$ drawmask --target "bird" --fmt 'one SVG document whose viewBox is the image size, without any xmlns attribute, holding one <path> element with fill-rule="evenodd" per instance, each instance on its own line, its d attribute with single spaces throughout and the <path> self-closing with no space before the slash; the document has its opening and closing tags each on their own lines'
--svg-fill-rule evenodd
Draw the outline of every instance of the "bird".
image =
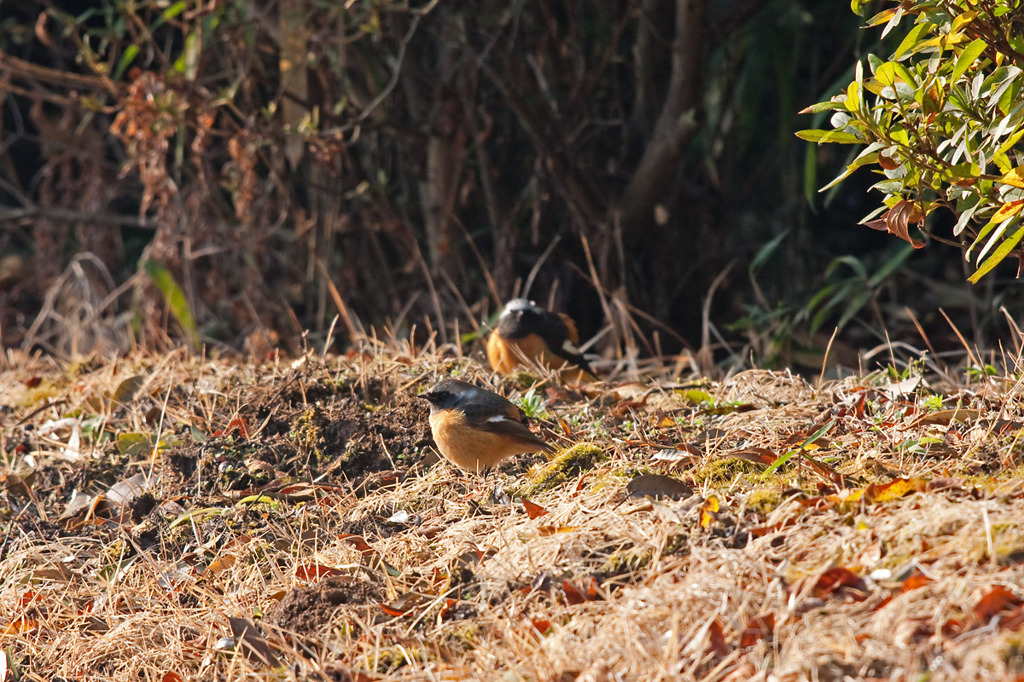
<svg viewBox="0 0 1024 682">
<path fill-rule="evenodd" d="M 475 473 L 483 473 L 512 455 L 544 451 L 553 452 L 553 448 L 531 432 L 523 411 L 503 397 L 464 381 L 448 378 L 418 396 L 430 402 L 429 422 L 434 440 L 441 455 L 460 468 Z"/>
<path fill-rule="evenodd" d="M 488 338 L 486 349 L 488 360 L 492 369 L 502 375 L 512 372 L 516 367 L 532 363 L 558 371 L 563 381 L 574 383 L 595 381 L 596 377 L 587 361 L 575 346 L 579 344 L 579 336 L 575 323 L 567 314 L 547 311 L 526 298 L 517 298 L 508 302 L 499 317 L 497 324 Z"/>
</svg>

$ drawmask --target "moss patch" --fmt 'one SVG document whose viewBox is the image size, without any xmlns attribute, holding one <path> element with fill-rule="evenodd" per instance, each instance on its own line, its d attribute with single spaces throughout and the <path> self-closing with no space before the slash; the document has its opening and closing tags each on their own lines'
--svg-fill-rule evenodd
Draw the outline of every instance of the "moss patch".
<svg viewBox="0 0 1024 682">
<path fill-rule="evenodd" d="M 520 493 L 525 496 L 530 496 L 559 486 L 564 484 L 584 470 L 592 469 L 598 462 L 605 460 L 607 456 L 601 448 L 591 443 L 580 443 L 556 455 L 554 459 L 531 470 L 528 474 L 527 482 Z"/>
</svg>

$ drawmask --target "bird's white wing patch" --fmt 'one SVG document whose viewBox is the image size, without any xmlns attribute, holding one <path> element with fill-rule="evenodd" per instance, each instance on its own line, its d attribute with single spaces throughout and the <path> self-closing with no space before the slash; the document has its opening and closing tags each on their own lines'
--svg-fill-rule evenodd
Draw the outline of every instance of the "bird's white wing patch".
<svg viewBox="0 0 1024 682">
<path fill-rule="evenodd" d="M 510 421 L 508 418 L 502 415 L 496 415 L 488 418 L 487 421 L 490 422 L 497 422 Z"/>
</svg>

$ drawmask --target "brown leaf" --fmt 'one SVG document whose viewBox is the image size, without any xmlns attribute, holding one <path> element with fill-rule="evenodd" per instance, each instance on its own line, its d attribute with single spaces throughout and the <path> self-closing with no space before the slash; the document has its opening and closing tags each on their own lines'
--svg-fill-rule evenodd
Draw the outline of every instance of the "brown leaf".
<svg viewBox="0 0 1024 682">
<path fill-rule="evenodd" d="M 538 632 L 542 634 L 546 633 L 551 627 L 551 622 L 546 619 L 531 619 L 530 623 L 533 628 Z"/>
<path fill-rule="evenodd" d="M 238 435 L 242 438 L 247 439 L 250 437 L 248 423 L 247 419 L 243 418 L 235 418 L 230 421 L 224 429 L 215 431 L 212 435 L 216 437 L 220 436 L 229 435 L 233 432 L 237 431 Z"/>
<path fill-rule="evenodd" d="M 1004 630 L 1015 631 L 1019 630 L 1024 624 L 1024 605 L 1018 607 L 1011 612 L 1002 617 L 999 624 L 1000 628 Z"/>
<path fill-rule="evenodd" d="M 375 554 L 375 550 L 369 544 L 362 536 L 345 533 L 339 533 L 339 539 L 344 540 L 365 556 L 371 556 Z"/>
<path fill-rule="evenodd" d="M 546 509 L 541 506 L 536 504 L 524 497 L 521 500 L 529 519 L 534 519 L 538 518 L 549 513 Z"/>
<path fill-rule="evenodd" d="M 4 476 L 0 476 L 0 482 L 3 482 L 4 486 L 8 493 L 16 497 L 24 499 L 32 499 L 32 493 L 31 488 L 27 481 L 16 473 L 12 472 Z"/>
<path fill-rule="evenodd" d="M 21 635 L 33 631 L 40 625 L 38 619 L 22 618 L 16 618 L 0 631 L 0 635 Z"/>
<path fill-rule="evenodd" d="M 343 571 L 339 569 L 317 563 L 311 563 L 298 566 L 295 571 L 295 575 L 300 579 L 311 581 L 315 581 L 325 577 L 343 575 Z"/>
<path fill-rule="evenodd" d="M 380 608 L 388 615 L 395 617 L 400 617 L 409 615 L 416 606 L 422 602 L 423 597 L 417 593 L 413 592 L 406 592 L 387 604 L 383 603 L 379 604 Z"/>
<path fill-rule="evenodd" d="M 204 576 L 209 576 L 216 575 L 227 570 L 233 566 L 237 560 L 237 556 L 232 553 L 227 553 L 213 560 L 206 568 L 203 573 Z"/>
<path fill-rule="evenodd" d="M 918 569 L 915 568 L 907 578 L 903 582 L 901 586 L 900 591 L 904 593 L 923 587 L 934 581 Z"/>
<path fill-rule="evenodd" d="M 719 456 L 723 458 L 728 458 L 733 457 L 760 464 L 770 465 L 778 459 L 778 455 L 773 449 L 758 447 L 750 447 L 748 448 L 734 450 L 722 453 Z"/>
<path fill-rule="evenodd" d="M 145 382 L 145 377 L 140 375 L 136 375 L 123 380 L 116 388 L 111 397 L 113 401 L 122 405 L 126 405 L 133 401 Z"/>
<path fill-rule="evenodd" d="M 228 619 L 236 645 L 236 650 L 241 652 L 249 662 L 260 662 L 269 667 L 274 668 L 278 667 L 280 663 L 259 627 L 249 619 L 229 617 Z"/>
<path fill-rule="evenodd" d="M 719 620 L 716 618 L 711 623 L 708 630 L 709 640 L 707 650 L 714 654 L 716 658 L 722 658 L 728 654 L 729 650 L 725 640 L 723 628 Z"/>
<path fill-rule="evenodd" d="M 856 601 L 862 601 L 866 596 L 866 585 L 862 578 L 848 569 L 840 567 L 835 567 L 826 571 L 817 578 L 813 590 L 813 596 L 820 598 L 825 598 L 843 588 L 848 588 Z"/>
<path fill-rule="evenodd" d="M 976 621 L 982 624 L 986 623 L 1001 612 L 1021 605 L 1021 600 L 1008 588 L 1001 586 L 996 586 L 981 597 L 971 610 Z"/>
<path fill-rule="evenodd" d="M 562 580 L 562 586 L 566 601 L 570 605 L 575 605 L 589 601 L 599 600 L 603 597 L 599 594 L 597 580 L 593 577 L 587 577 L 578 581 Z"/>
<path fill-rule="evenodd" d="M 908 230 L 911 222 L 920 223 L 923 219 L 923 213 L 914 202 L 906 200 L 900 200 L 897 204 L 883 214 L 881 218 L 863 223 L 867 227 L 881 231 L 886 231 L 908 242 L 916 249 L 924 248 L 925 244 L 912 238 Z"/>
<path fill-rule="evenodd" d="M 452 610 L 458 603 L 458 600 L 452 598 L 448 598 L 438 613 L 438 621 L 444 621 L 449 617 Z"/>
<path fill-rule="evenodd" d="M 771 612 L 764 612 L 756 616 L 749 620 L 740 634 L 739 639 L 739 645 L 744 648 L 752 646 L 761 641 L 769 641 L 772 637 L 775 625 L 775 615 Z"/>
<path fill-rule="evenodd" d="M 626 486 L 628 496 L 641 498 L 649 496 L 655 498 L 683 499 L 693 494 L 692 488 L 680 480 L 675 478 L 659 474 L 642 474 L 633 478 Z"/>
<path fill-rule="evenodd" d="M 899 160 L 887 155 L 883 152 L 879 152 L 877 157 L 879 166 L 886 170 L 892 170 L 897 168 L 901 165 Z"/>
<path fill-rule="evenodd" d="M 910 423 L 910 427 L 913 428 L 923 425 L 950 425 L 952 421 L 967 422 L 973 422 L 980 418 L 981 410 L 963 408 L 940 410 L 927 413 Z"/>
</svg>

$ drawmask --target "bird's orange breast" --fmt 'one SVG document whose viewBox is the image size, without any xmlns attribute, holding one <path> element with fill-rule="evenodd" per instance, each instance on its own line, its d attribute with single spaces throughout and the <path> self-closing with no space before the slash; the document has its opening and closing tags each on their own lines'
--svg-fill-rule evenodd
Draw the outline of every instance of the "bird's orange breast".
<svg viewBox="0 0 1024 682">
<path fill-rule="evenodd" d="M 535 334 L 530 334 L 520 339 L 509 339 L 501 337 L 496 330 L 489 336 L 487 344 L 487 354 L 489 363 L 494 371 L 504 375 L 509 373 L 519 366 L 534 364 L 550 369 L 561 370 L 561 380 L 574 383 L 596 380 L 588 372 L 572 365 L 563 358 L 552 352 L 542 338 Z"/>
<path fill-rule="evenodd" d="M 434 439 L 440 453 L 452 463 L 466 470 L 479 473 L 494 466 L 512 455 L 528 452 L 536 452 L 543 449 L 542 445 L 529 444 L 506 435 L 491 432 L 470 426 L 461 410 L 442 410 L 431 414 L 429 421 Z"/>
</svg>

